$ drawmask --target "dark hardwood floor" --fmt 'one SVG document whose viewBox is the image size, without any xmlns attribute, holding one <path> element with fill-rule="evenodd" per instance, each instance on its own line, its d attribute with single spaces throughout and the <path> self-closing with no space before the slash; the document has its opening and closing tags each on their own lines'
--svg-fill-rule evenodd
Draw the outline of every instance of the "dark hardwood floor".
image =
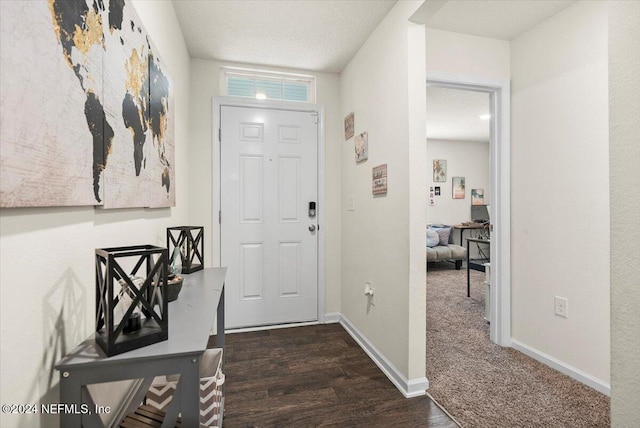
<svg viewBox="0 0 640 428">
<path fill-rule="evenodd" d="M 320 426 L 351 427 L 355 426 L 372 427 L 400 426 L 405 427 L 458 427 L 455 423 L 426 396 L 408 399 L 403 396 L 339 324 L 329 324 L 226 335 L 226 397 L 223 423 L 225 427 L 303 427 Z"/>
</svg>

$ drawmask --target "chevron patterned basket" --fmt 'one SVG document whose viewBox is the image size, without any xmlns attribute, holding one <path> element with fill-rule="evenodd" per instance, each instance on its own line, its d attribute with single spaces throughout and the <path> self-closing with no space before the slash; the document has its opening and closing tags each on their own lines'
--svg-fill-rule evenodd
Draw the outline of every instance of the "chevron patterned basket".
<svg viewBox="0 0 640 428">
<path fill-rule="evenodd" d="M 222 422 L 221 418 L 222 406 L 222 390 L 225 379 L 221 369 L 222 355 L 222 349 L 209 349 L 202 355 L 200 366 L 200 427 L 220 427 Z M 157 376 L 146 395 L 146 404 L 161 410 L 166 411 L 171 402 L 179 380 L 179 375 Z"/>
</svg>

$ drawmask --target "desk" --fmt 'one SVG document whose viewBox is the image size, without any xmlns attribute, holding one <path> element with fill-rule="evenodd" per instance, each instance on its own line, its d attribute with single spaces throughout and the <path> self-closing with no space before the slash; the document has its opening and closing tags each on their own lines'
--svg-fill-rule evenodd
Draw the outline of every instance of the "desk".
<svg viewBox="0 0 640 428">
<path fill-rule="evenodd" d="M 180 373 L 180 379 L 173 401 L 175 405 L 169 408 L 162 427 L 174 427 L 180 411 L 182 426 L 189 427 L 199 426 L 199 369 L 200 359 L 206 348 L 214 318 L 217 314 L 216 347 L 224 348 L 224 280 L 227 268 L 209 268 L 184 276 L 183 287 L 177 300 L 169 303 L 169 322 L 168 340 L 109 357 L 96 345 L 93 335 L 80 344 L 77 348 L 60 360 L 54 367 L 61 372 L 60 383 L 60 402 L 79 407 L 85 403 L 92 411 L 94 404 L 86 385 L 129 379 L 144 379 L 143 384 L 149 385 L 155 376 Z M 96 426 L 96 417 L 72 412 L 60 414 L 60 426 L 66 427 Z"/>
<path fill-rule="evenodd" d="M 490 247 L 490 241 L 491 240 L 487 239 L 467 238 L 467 258 L 466 262 L 467 276 L 467 297 L 470 297 L 470 270 L 471 266 L 470 253 L 470 242 L 486 244 Z M 488 263 L 488 259 L 484 261 Z"/>
<path fill-rule="evenodd" d="M 460 230 L 460 245 L 462 246 L 464 241 L 463 238 L 463 234 L 465 230 L 470 230 L 483 229 L 486 225 L 482 223 L 471 223 L 467 225 L 465 224 L 458 224 L 453 226 L 454 229 L 456 229 Z"/>
</svg>

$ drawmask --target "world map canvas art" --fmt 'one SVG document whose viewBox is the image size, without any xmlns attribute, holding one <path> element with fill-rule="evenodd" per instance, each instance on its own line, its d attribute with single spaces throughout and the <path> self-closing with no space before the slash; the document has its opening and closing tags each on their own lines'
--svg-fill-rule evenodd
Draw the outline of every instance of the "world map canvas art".
<svg viewBox="0 0 640 428">
<path fill-rule="evenodd" d="M 97 205 L 106 208 L 143 207 L 167 207 L 175 205 L 174 126 L 174 108 L 171 77 L 130 2 L 122 0 L 46 0 L 18 1 L 0 1 L 1 102 L 0 107 L 0 207 L 19 207 Z"/>
</svg>

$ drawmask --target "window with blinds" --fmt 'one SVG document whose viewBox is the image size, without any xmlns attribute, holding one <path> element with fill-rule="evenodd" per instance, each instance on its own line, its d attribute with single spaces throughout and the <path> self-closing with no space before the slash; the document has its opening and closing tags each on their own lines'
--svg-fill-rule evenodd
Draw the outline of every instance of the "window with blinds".
<svg viewBox="0 0 640 428">
<path fill-rule="evenodd" d="M 276 100 L 303 102 L 315 102 L 315 76 L 297 75 L 284 73 L 268 72 L 253 70 L 224 68 L 226 96 L 246 97 L 250 98 Z"/>
</svg>

